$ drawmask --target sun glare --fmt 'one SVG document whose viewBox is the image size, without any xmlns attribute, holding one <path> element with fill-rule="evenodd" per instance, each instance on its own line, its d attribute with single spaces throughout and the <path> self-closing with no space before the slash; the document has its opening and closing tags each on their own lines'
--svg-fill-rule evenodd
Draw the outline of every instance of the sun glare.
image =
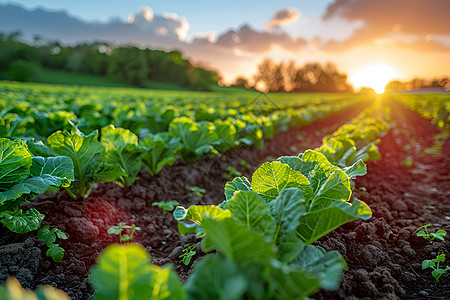
<svg viewBox="0 0 450 300">
<path fill-rule="evenodd" d="M 352 74 L 349 78 L 350 83 L 352 83 L 356 89 L 363 87 L 373 88 L 378 95 L 384 93 L 386 85 L 393 79 L 397 77 L 398 73 L 391 67 L 386 65 L 380 64 L 372 65 L 358 71 Z"/>
</svg>

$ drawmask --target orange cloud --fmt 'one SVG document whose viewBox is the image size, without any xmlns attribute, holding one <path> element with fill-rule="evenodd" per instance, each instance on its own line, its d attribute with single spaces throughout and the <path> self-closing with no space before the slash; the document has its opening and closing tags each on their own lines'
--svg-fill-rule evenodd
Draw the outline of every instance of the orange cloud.
<svg viewBox="0 0 450 300">
<path fill-rule="evenodd" d="M 363 21 L 364 23 L 361 28 L 357 29 L 349 39 L 340 42 L 332 41 L 326 43 L 325 49 L 339 51 L 348 49 L 364 43 L 371 43 L 378 39 L 382 39 L 394 31 L 414 37 L 412 40 L 406 41 L 400 37 L 395 41 L 400 46 L 408 46 L 411 50 L 422 51 L 448 51 L 450 47 L 439 42 L 430 40 L 423 42 L 423 38 L 434 34 L 441 35 L 450 36 L 450 19 L 448 16 L 450 9 L 450 1 L 446 0 L 394 0 L 337 0 L 328 7 L 322 19 L 327 21 L 333 18 L 340 18 L 350 21 Z"/>
<path fill-rule="evenodd" d="M 295 21 L 300 17 L 300 11 L 294 8 L 288 7 L 289 8 L 284 8 L 277 11 L 272 17 L 269 22 L 267 22 L 265 26 L 265 30 L 268 31 L 273 28 L 279 28 L 282 26 L 286 25 Z"/>
</svg>

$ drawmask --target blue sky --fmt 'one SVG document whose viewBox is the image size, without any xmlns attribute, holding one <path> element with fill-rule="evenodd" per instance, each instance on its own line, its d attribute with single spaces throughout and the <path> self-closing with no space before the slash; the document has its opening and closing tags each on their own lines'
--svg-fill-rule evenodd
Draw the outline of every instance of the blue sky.
<svg viewBox="0 0 450 300">
<path fill-rule="evenodd" d="M 54 10 L 65 10 L 70 14 L 86 21 L 108 21 L 112 18 L 118 18 L 124 21 L 128 18 L 129 14 L 136 12 L 140 6 L 148 6 L 152 8 L 155 14 L 174 13 L 181 17 L 185 17 L 190 25 L 188 37 L 194 36 L 198 33 L 212 31 L 217 34 L 238 27 L 244 23 L 248 23 L 256 28 L 263 29 L 264 25 L 276 11 L 286 7 L 292 7 L 297 9 L 302 13 L 298 24 L 292 24 L 286 28 L 287 32 L 307 37 L 321 33 L 318 26 L 321 17 L 332 0 L 281 0 L 277 1 L 269 0 L 239 0 L 216 1 L 210 0 L 166 0 L 152 1 L 130 0 L 78 0 L 73 1 L 61 0 L 38 1 L 32 0 L 25 0 L 7 1 L 1 0 L 0 3 L 12 3 L 21 4 L 26 7 L 31 8 L 41 7 Z M 310 20 L 307 24 L 304 20 Z M 322 33 L 327 33 L 324 29 Z"/>
</svg>

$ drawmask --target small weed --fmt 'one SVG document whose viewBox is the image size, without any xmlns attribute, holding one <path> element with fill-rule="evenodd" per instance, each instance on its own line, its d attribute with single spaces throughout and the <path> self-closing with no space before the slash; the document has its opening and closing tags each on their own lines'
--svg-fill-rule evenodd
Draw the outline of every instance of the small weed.
<svg viewBox="0 0 450 300">
<path fill-rule="evenodd" d="M 401 160 L 401 165 L 408 168 L 412 167 L 414 163 L 413 160 L 414 159 L 410 156 L 406 157 L 402 162 Z"/>
<path fill-rule="evenodd" d="M 242 176 L 242 173 L 235 168 L 231 166 L 228 166 L 227 168 L 227 172 L 223 174 L 223 177 L 226 179 L 228 179 L 239 176 Z"/>
<path fill-rule="evenodd" d="M 126 223 L 122 222 L 121 222 L 116 226 L 112 226 L 112 227 L 108 229 L 107 233 L 111 235 L 118 235 L 119 237 L 119 242 L 122 244 L 131 241 L 134 237 L 135 230 L 136 231 L 140 231 L 141 229 L 134 224 L 130 225 L 126 225 Z M 130 232 L 129 234 L 126 232 Z"/>
<path fill-rule="evenodd" d="M 176 209 L 174 208 L 180 204 L 176 201 L 174 199 L 173 201 L 169 201 L 167 202 L 163 201 L 157 202 L 152 203 L 152 206 L 156 206 L 162 209 L 164 214 L 169 211 L 174 211 L 172 210 Z"/>
<path fill-rule="evenodd" d="M 191 193 L 188 194 L 192 196 L 194 195 L 198 197 L 203 198 L 204 195 L 207 191 L 204 189 L 199 187 L 191 186 L 187 186 L 186 189 L 188 189 Z"/>
<path fill-rule="evenodd" d="M 65 250 L 57 244 L 55 242 L 57 238 L 62 239 L 67 239 L 67 235 L 63 232 L 57 228 L 51 228 L 47 225 L 40 228 L 37 233 L 38 238 L 44 240 L 46 244 L 49 249 L 46 252 L 46 256 L 51 257 L 54 262 L 59 262 L 64 258 Z"/>
<path fill-rule="evenodd" d="M 290 147 L 290 150 L 295 153 L 299 153 L 299 149 L 295 146 L 297 145 L 294 145 Z"/>
<path fill-rule="evenodd" d="M 425 230 L 418 231 L 416 235 L 425 239 L 430 242 L 437 238 L 438 239 L 444 241 L 444 236 L 448 235 L 446 234 L 448 233 L 444 230 L 439 230 L 435 233 L 429 233 L 427 227 L 428 227 L 432 224 L 426 224 L 416 229 L 418 230 L 423 229 Z"/>
<path fill-rule="evenodd" d="M 252 168 L 252 167 L 248 162 L 243 159 L 241 159 L 240 162 L 241 167 L 245 170 L 248 170 Z"/>
<path fill-rule="evenodd" d="M 194 250 L 196 246 L 197 245 L 193 245 L 188 247 L 183 250 L 184 253 L 179 256 L 179 258 L 183 258 L 183 262 L 185 265 L 189 265 L 190 262 L 192 257 L 196 254 L 196 251 Z"/>
<path fill-rule="evenodd" d="M 440 254 L 435 258 L 431 260 L 426 260 L 422 261 L 422 270 L 429 268 L 433 268 L 432 275 L 435 279 L 437 284 L 439 282 L 439 278 L 448 271 L 450 271 L 450 266 L 446 266 L 446 268 L 440 268 L 440 263 L 445 261 L 445 254 Z"/>
</svg>

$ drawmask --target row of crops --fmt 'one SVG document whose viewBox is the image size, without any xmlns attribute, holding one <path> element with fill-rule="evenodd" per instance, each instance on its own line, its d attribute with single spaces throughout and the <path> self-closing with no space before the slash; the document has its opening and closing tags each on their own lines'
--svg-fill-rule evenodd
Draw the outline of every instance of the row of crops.
<svg viewBox="0 0 450 300">
<path fill-rule="evenodd" d="M 199 93 L 191 97 L 175 92 L 150 95 L 138 90 L 105 90 L 100 93 L 91 89 L 77 88 L 54 90 L 47 86 L 5 83 L 0 86 L 0 170 L 0 222 L 11 231 L 21 234 L 36 230 L 39 238 L 45 241 L 48 248 L 47 255 L 57 262 L 63 259 L 65 250 L 58 246 L 58 239 L 68 238 L 60 229 L 40 226 L 44 216 L 33 208 L 22 212 L 21 204 L 42 193 L 63 188 L 76 201 L 82 201 L 98 183 L 114 182 L 123 187 L 132 186 L 140 171 L 145 170 L 154 175 L 177 160 L 187 165 L 204 156 L 214 156 L 233 148 L 245 145 L 263 146 L 263 140 L 283 131 L 302 126 L 363 101 L 363 97 L 343 95 L 317 95 L 309 102 L 307 98 L 279 95 L 273 96 L 238 94 L 228 98 L 214 93 Z M 329 251 L 311 244 L 350 220 L 370 218 L 372 213 L 367 203 L 351 197 L 354 178 L 367 174 L 365 162 L 381 158 L 376 144 L 388 131 L 391 124 L 389 106 L 375 101 L 356 117 L 323 139 L 322 145 L 295 156 L 284 156 L 264 163 L 248 178 L 242 176 L 226 183 L 223 202 L 217 205 L 178 206 L 174 212 L 180 234 L 192 233 L 202 238 L 202 251 L 209 254 L 196 263 L 186 283 L 182 284 L 173 268 L 153 266 L 148 251 L 139 244 L 111 245 L 100 255 L 97 265 L 91 269 L 90 281 L 97 299 L 303 299 L 320 289 L 333 290 L 338 288 L 342 270 L 348 268 L 344 259 L 337 251 Z M 445 130 L 449 127 L 448 97 L 432 95 L 395 95 L 407 106 Z M 11 299 L 21 292 L 19 283 L 11 279 L 6 287 L 0 287 L 0 298 Z M 43 299 L 61 299 L 65 296 L 51 287 L 42 287 L 36 293 Z"/>
<path fill-rule="evenodd" d="M 265 163 L 254 172 L 250 182 L 246 177 L 238 177 L 225 185 L 226 200 L 218 206 L 204 206 L 178 207 L 173 215 L 179 222 L 180 233 L 194 233 L 203 238 L 202 248 L 206 252 L 217 250 L 216 254 L 209 255 L 198 263 L 186 284 L 181 285 L 175 273 L 171 269 L 149 265 L 150 258 L 145 249 L 135 244 L 124 246 L 114 245 L 105 250 L 91 274 L 93 288 L 98 299 L 142 298 L 169 299 L 205 299 L 233 299 L 244 297 L 251 299 L 286 299 L 301 298 L 311 294 L 320 288 L 335 289 L 339 284 L 340 272 L 347 267 L 344 260 L 337 251 L 327 252 L 311 243 L 348 221 L 359 218 L 366 219 L 371 217 L 370 208 L 363 202 L 356 199 L 350 204 L 352 178 L 367 173 L 363 160 L 378 159 L 377 139 L 388 130 L 389 112 L 376 110 L 372 107 L 367 109 L 351 122 L 342 126 L 333 134 L 324 138 L 322 147 L 291 157 L 281 157 L 275 161 Z M 42 169 L 58 165 L 55 160 L 65 160 L 66 166 L 70 165 L 69 157 L 59 156 L 30 156 L 32 166 L 26 180 L 37 178 L 36 174 L 43 174 Z M 19 140 L 2 139 L 2 143 L 19 144 L 24 150 L 33 149 L 52 151 L 52 147 L 28 142 L 29 147 Z M 51 247 L 57 237 L 64 238 L 59 231 L 47 228 L 41 235 L 49 237 L 49 252 L 54 248 L 55 258 L 59 260 L 57 247 Z M 53 181 L 53 185 L 70 187 L 71 174 L 66 174 Z M 80 141 L 83 134 L 75 131 L 76 140 L 69 143 L 83 145 Z M 54 291 L 48 288 L 39 291 L 48 297 Z M 70 169 L 62 167 L 62 162 L 51 174 Z M 39 192 L 31 191 L 28 197 Z M 11 280 L 10 291 L 14 284 Z M 48 186 L 39 191 L 44 192 Z"/>
<path fill-rule="evenodd" d="M 403 95 L 397 95 L 396 97 L 412 110 L 418 113 L 423 117 L 427 119 L 431 119 L 437 126 L 444 130 L 450 130 L 450 102 L 447 95 L 443 94 L 423 94 L 409 95 L 405 94 Z"/>
<path fill-rule="evenodd" d="M 0 222 L 12 231 L 23 234 L 39 228 L 44 216 L 34 209 L 22 212 L 19 205 L 50 188 L 64 188 L 73 199 L 82 199 L 88 196 L 94 184 L 114 181 L 125 188 L 132 185 L 144 164 L 150 174 L 155 175 L 166 165 L 172 165 L 178 158 L 184 163 L 190 163 L 205 155 L 216 155 L 231 148 L 246 145 L 262 146 L 263 139 L 272 137 L 275 133 L 304 125 L 342 109 L 361 100 L 353 99 L 317 98 L 310 103 L 304 99 L 280 99 L 276 102 L 265 101 L 255 101 L 253 105 L 242 105 L 249 102 L 249 97 L 237 96 L 232 100 L 212 94 L 196 94 L 197 104 L 192 97 L 181 99 L 178 93 L 169 94 L 162 98 L 149 96 L 145 97 L 143 91 L 104 90 L 66 88 L 53 90 L 54 86 L 30 85 L 24 86 L 5 82 L 0 88 L 0 142 L 2 154 L 1 165 L 4 171 L 0 184 Z M 54 244 L 57 236 L 64 238 L 64 234 L 54 231 L 48 245 L 52 250 L 49 254 L 56 260 L 62 259 L 63 249 Z"/>
</svg>

